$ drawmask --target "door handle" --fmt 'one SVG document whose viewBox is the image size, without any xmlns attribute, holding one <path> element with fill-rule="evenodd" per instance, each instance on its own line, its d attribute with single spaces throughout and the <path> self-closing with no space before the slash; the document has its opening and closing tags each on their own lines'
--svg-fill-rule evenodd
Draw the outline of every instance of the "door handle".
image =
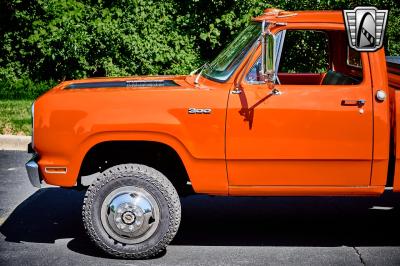
<svg viewBox="0 0 400 266">
<path fill-rule="evenodd" d="M 360 100 L 343 100 L 341 101 L 341 105 L 346 106 L 355 106 L 362 107 L 364 104 L 365 106 L 366 100 L 362 99 L 358 99 Z"/>
</svg>

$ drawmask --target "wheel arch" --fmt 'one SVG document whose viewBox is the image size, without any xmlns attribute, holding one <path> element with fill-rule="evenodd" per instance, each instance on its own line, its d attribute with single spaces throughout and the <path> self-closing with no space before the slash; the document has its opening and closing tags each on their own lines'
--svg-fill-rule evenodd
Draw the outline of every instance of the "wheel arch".
<svg viewBox="0 0 400 266">
<path fill-rule="evenodd" d="M 122 163 L 141 163 L 154 168 L 163 173 L 176 187 L 179 193 L 188 192 L 183 190 L 187 188 L 186 183 L 191 181 L 189 172 L 191 163 L 193 158 L 184 145 L 179 140 L 172 136 L 167 134 L 151 132 L 108 132 L 96 134 L 88 138 L 80 145 L 79 156 L 75 156 L 75 160 L 80 161 L 74 164 L 79 166 L 76 170 L 77 184 L 81 185 L 81 177 L 96 172 L 103 171 L 107 168 Z M 160 156 L 167 161 L 163 164 L 161 161 L 161 169 L 150 160 L 156 156 Z M 97 160 L 108 159 L 107 163 L 101 161 L 102 166 L 94 163 Z M 119 155 L 117 159 L 112 159 L 116 151 L 123 151 Z M 174 178 L 172 171 L 177 170 L 178 176 Z M 144 157 L 135 156 L 135 152 L 140 152 Z M 96 168 L 90 173 L 90 167 Z M 157 151 L 162 154 L 151 154 Z M 123 157 L 130 153 L 133 156 Z M 149 151 L 142 154 L 147 148 Z M 111 152 L 108 157 L 106 152 Z"/>
</svg>

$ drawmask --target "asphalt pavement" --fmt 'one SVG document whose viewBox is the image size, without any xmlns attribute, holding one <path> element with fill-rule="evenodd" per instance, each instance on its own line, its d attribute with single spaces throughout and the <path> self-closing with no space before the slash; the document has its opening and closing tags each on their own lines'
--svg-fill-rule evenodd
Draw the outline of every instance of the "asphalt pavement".
<svg viewBox="0 0 400 266">
<path fill-rule="evenodd" d="M 164 253 L 155 258 L 144 260 L 120 260 L 108 257 L 97 250 L 86 237 L 81 220 L 81 207 L 84 192 L 53 187 L 37 190 L 30 185 L 23 164 L 29 159 L 29 155 L 23 152 L 11 151 L 0 151 L 0 265 L 163 265 L 400 265 L 400 195 L 388 193 L 378 198 L 326 197 L 215 197 L 200 195 L 190 196 L 182 199 L 183 214 L 180 228 L 176 237 Z"/>
</svg>

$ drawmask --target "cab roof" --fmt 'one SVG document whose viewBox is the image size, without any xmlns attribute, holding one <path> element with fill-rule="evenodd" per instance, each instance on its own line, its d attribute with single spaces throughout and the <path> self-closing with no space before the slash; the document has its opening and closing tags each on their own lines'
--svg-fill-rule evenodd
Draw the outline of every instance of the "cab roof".
<svg viewBox="0 0 400 266">
<path fill-rule="evenodd" d="M 266 20 L 271 22 L 282 23 L 336 23 L 343 24 L 344 22 L 343 18 L 342 11 L 335 10 L 333 11 L 329 10 L 309 11 L 286 11 L 274 8 L 265 9 L 263 14 L 257 17 L 253 18 L 253 21 L 257 21 L 262 22 L 260 21 Z"/>
</svg>

